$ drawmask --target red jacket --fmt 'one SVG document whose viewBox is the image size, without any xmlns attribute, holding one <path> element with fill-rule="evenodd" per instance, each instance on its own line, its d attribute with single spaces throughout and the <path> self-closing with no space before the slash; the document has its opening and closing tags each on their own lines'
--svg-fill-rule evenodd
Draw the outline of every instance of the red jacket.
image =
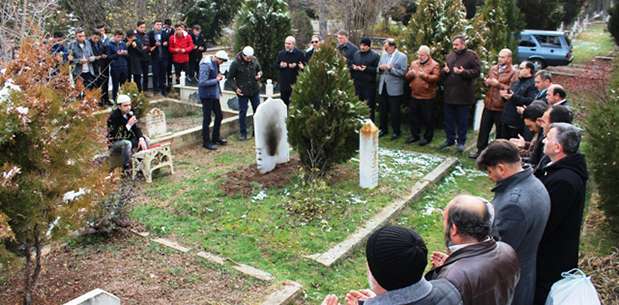
<svg viewBox="0 0 619 305">
<path fill-rule="evenodd" d="M 193 50 L 194 46 L 191 36 L 184 31 L 181 37 L 175 34 L 170 37 L 169 40 L 168 50 L 172 55 L 172 62 L 181 64 L 189 62 L 189 53 Z M 180 49 L 185 50 L 182 53 Z"/>
</svg>

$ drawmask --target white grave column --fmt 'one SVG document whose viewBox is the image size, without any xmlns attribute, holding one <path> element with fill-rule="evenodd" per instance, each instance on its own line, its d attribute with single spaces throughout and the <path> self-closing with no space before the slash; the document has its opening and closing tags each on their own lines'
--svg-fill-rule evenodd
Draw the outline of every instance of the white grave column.
<svg viewBox="0 0 619 305">
<path fill-rule="evenodd" d="M 273 84 L 271 79 L 269 79 L 267 80 L 266 89 L 266 94 L 267 98 L 271 98 L 273 97 L 274 89 Z"/>
<path fill-rule="evenodd" d="M 480 127 L 482 115 L 484 108 L 484 101 L 482 100 L 478 100 L 475 107 L 474 120 L 474 131 L 479 131 L 480 129 Z"/>
<path fill-rule="evenodd" d="M 255 136 L 257 167 L 260 173 L 264 174 L 273 170 L 277 164 L 285 163 L 289 161 L 289 145 L 287 139 L 287 129 L 286 124 L 287 112 L 287 108 L 281 99 L 275 99 L 269 98 L 263 103 L 261 103 L 253 117 Z"/>
<path fill-rule="evenodd" d="M 378 185 L 378 176 L 379 172 L 378 161 L 378 129 L 371 120 L 366 120 L 366 121 L 360 130 L 360 141 L 359 152 L 360 156 L 359 160 L 360 166 L 360 187 L 372 189 Z"/>
</svg>

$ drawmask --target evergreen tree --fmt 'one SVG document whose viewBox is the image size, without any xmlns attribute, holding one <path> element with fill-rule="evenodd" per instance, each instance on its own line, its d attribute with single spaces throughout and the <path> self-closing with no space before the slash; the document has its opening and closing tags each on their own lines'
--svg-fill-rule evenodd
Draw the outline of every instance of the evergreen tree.
<svg viewBox="0 0 619 305">
<path fill-rule="evenodd" d="M 614 6 L 610 9 L 609 10 L 610 18 L 607 26 L 609 31 L 613 37 L 616 45 L 619 45 L 619 1 L 615 0 L 614 2 Z"/>
<path fill-rule="evenodd" d="M 41 270 L 41 248 L 52 239 L 60 237 L 82 226 L 90 211 L 96 208 L 95 204 L 113 185 L 106 169 L 93 163 L 93 157 L 107 147 L 103 122 L 93 114 L 98 110 L 96 91 L 86 91 L 81 81 L 71 86 L 68 66 L 59 68 L 42 40 L 24 39 L 15 60 L 3 64 L 4 71 L 0 76 L 0 182 L 0 238 L 10 237 L 17 246 L 13 250 L 21 252 L 25 259 L 24 304 L 32 304 L 32 293 Z"/>
<path fill-rule="evenodd" d="M 241 0 L 197 0 L 192 7 L 188 10 L 185 16 L 188 26 L 192 27 L 195 23 L 201 25 L 205 38 L 211 42 L 220 37 L 222 29 L 232 21 L 235 15 L 242 2 Z"/>
<path fill-rule="evenodd" d="M 274 72 L 273 65 L 279 50 L 283 49 L 285 37 L 291 34 L 291 23 L 286 2 L 282 0 L 248 0 L 243 3 L 238 14 L 236 33 L 235 49 L 238 53 L 244 46 L 253 46 L 256 56 L 263 70 L 264 75 L 263 79 L 274 78 Z"/>
<path fill-rule="evenodd" d="M 299 154 L 301 162 L 310 179 L 324 176 L 337 163 L 345 162 L 355 155 L 355 151 L 358 147 L 358 132 L 364 117 L 368 112 L 367 106 L 355 96 L 354 87 L 345 61 L 331 43 L 325 43 L 312 57 L 310 62 L 300 75 L 293 89 L 292 100 L 287 124 L 290 143 Z"/>
</svg>

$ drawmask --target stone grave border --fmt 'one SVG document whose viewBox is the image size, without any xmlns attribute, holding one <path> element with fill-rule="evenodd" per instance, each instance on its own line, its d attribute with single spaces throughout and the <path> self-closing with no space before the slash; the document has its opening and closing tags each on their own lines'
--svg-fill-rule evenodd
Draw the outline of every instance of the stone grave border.
<svg viewBox="0 0 619 305">
<path fill-rule="evenodd" d="M 446 159 L 429 173 L 425 175 L 422 179 L 414 184 L 410 191 L 401 198 L 395 200 L 375 215 L 362 226 L 344 240 L 324 252 L 305 256 L 305 257 L 313 260 L 327 267 L 330 267 L 345 258 L 352 254 L 355 249 L 363 244 L 372 233 L 392 219 L 398 216 L 401 211 L 411 202 L 416 200 L 430 187 L 439 181 L 450 172 L 452 168 L 458 163 L 458 159 L 454 157 L 446 157 Z"/>
<path fill-rule="evenodd" d="M 182 253 L 196 256 L 206 260 L 210 263 L 222 267 L 230 265 L 234 269 L 242 274 L 264 282 L 271 283 L 276 289 L 272 292 L 264 297 L 261 305 L 285 305 L 290 303 L 302 293 L 303 289 L 302 285 L 294 281 L 286 280 L 280 283 L 273 284 L 275 279 L 270 273 L 246 264 L 239 263 L 229 258 L 224 257 L 211 253 L 205 251 L 201 251 L 194 253 L 191 248 L 169 239 L 163 238 L 149 238 L 150 232 L 140 232 L 133 229 L 129 229 L 133 233 L 144 238 L 149 242 L 153 242 Z"/>
</svg>

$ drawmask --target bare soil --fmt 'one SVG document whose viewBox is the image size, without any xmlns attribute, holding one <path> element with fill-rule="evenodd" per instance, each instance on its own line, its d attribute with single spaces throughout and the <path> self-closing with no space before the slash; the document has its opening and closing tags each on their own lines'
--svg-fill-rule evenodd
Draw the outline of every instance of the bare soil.
<svg viewBox="0 0 619 305">
<path fill-rule="evenodd" d="M 298 159 L 291 159 L 290 162 L 283 164 L 278 164 L 274 170 L 265 174 L 261 174 L 258 170 L 255 164 L 226 173 L 226 181 L 221 186 L 222 190 L 228 195 L 241 195 L 246 197 L 251 195 L 254 185 L 258 184 L 265 188 L 275 188 L 282 187 L 288 184 L 293 177 L 297 174 L 300 166 L 300 163 Z"/>
<path fill-rule="evenodd" d="M 72 247 L 66 246 L 54 251 L 45 257 L 43 267 L 34 297 L 34 304 L 43 305 L 62 304 L 95 288 L 101 288 L 119 297 L 123 304 L 202 304 L 225 305 L 252 304 L 261 299 L 263 294 L 267 289 L 258 282 L 245 278 L 240 274 L 211 269 L 201 262 L 200 258 L 167 249 L 127 232 L 122 232 L 106 240 L 98 240 L 92 243 L 79 244 Z M 0 298 L 2 304 L 21 304 L 22 286 L 21 273 L 11 275 L 10 280 L 0 286 Z"/>
</svg>

